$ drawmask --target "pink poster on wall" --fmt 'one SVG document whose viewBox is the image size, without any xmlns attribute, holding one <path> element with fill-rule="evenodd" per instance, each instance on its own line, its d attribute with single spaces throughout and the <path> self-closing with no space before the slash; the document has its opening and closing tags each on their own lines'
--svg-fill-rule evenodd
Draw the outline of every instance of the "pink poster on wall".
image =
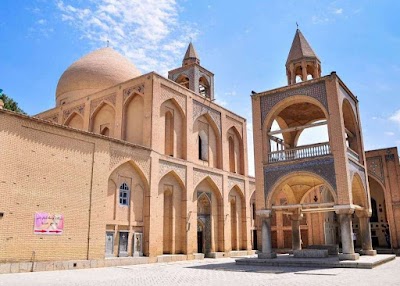
<svg viewBox="0 0 400 286">
<path fill-rule="evenodd" d="M 64 219 L 63 215 L 57 214 L 53 214 L 41 212 L 36 212 L 35 214 L 34 229 L 34 233 L 37 234 L 52 234 L 59 235 L 63 233 L 64 223 Z"/>
</svg>

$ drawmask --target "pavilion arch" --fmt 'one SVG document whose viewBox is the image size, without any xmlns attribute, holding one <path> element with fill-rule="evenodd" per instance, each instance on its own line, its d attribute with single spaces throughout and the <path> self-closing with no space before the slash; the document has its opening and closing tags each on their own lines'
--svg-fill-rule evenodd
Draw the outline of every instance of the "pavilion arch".
<svg viewBox="0 0 400 286">
<path fill-rule="evenodd" d="M 198 160 L 202 162 L 206 161 L 208 162 L 208 166 L 221 169 L 221 164 L 222 162 L 221 155 L 222 157 L 221 135 L 217 126 L 215 122 L 212 118 L 208 113 L 205 113 L 200 116 L 196 118 L 193 124 L 193 142 L 195 142 L 198 146 L 200 141 L 199 138 L 200 132 L 203 131 L 207 136 L 208 144 L 208 158 L 202 158 L 199 156 Z"/>
<path fill-rule="evenodd" d="M 163 254 L 177 254 L 186 253 L 185 240 L 186 242 L 186 215 L 187 211 L 186 198 L 186 189 L 181 179 L 174 171 L 170 171 L 161 178 L 159 182 L 159 188 L 158 195 L 163 197 L 163 205 L 162 203 L 163 211 Z"/>
<path fill-rule="evenodd" d="M 186 118 L 185 113 L 182 108 L 179 104 L 174 97 L 166 100 L 161 104 L 160 109 L 160 118 L 165 121 L 160 125 L 164 127 L 164 140 L 162 141 L 163 145 L 164 154 L 182 159 L 186 159 L 186 144 L 185 146 L 186 138 Z"/>
<path fill-rule="evenodd" d="M 204 252 L 207 256 L 211 252 L 224 251 L 224 230 L 223 205 L 221 193 L 219 189 L 213 180 L 208 176 L 207 176 L 195 187 L 193 195 L 193 202 L 197 202 L 197 219 L 202 220 L 205 225 L 205 229 L 203 238 L 204 240 Z M 207 196 L 210 202 L 210 210 L 209 214 L 205 213 L 198 213 L 201 209 L 199 204 L 202 202 L 201 197 Z"/>
<path fill-rule="evenodd" d="M 351 180 L 352 184 L 352 204 L 357 205 L 366 209 L 370 208 L 369 207 L 368 201 L 367 194 L 364 184 L 359 174 L 358 173 L 354 173 Z"/>
<path fill-rule="evenodd" d="M 286 175 L 280 178 L 273 186 L 266 199 L 266 208 L 271 209 L 276 199 L 280 192 L 284 192 L 288 200 L 287 203 L 288 205 L 295 204 L 301 204 L 303 197 L 317 186 L 321 185 L 325 185 L 330 192 L 335 203 L 337 202 L 337 195 L 335 192 L 333 187 L 323 178 L 317 174 L 311 172 L 307 172 L 303 171 L 301 172 L 293 172 Z M 296 196 L 295 192 L 299 193 Z"/>
<path fill-rule="evenodd" d="M 233 126 L 228 129 L 227 133 L 227 137 L 229 154 L 228 159 L 229 157 L 229 171 L 231 172 L 238 173 L 243 175 L 244 173 L 244 150 L 243 139 L 239 132 L 235 126 Z"/>
<path fill-rule="evenodd" d="M 328 121 L 329 115 L 327 110 L 321 102 L 314 98 L 304 95 L 294 95 L 296 96 L 291 96 L 277 103 L 269 112 L 263 122 L 262 129 L 263 143 L 263 148 L 266 148 L 264 155 L 270 150 L 270 144 L 268 136 L 268 133 L 271 129 L 273 122 L 276 120 L 280 128 L 294 127 L 307 124 L 307 122 L 322 120 Z M 293 131 L 283 135 L 285 143 L 290 148 L 295 148 L 295 139 L 297 131 Z M 303 113 L 295 112 L 290 112 L 294 109 L 300 109 L 308 111 Z M 292 114 L 296 114 L 297 118 L 290 118 Z M 288 123 L 289 118 L 293 122 Z M 289 117 L 285 120 L 284 116 Z"/>
<path fill-rule="evenodd" d="M 327 187 L 323 190 L 326 190 L 328 193 L 329 197 L 329 201 L 323 201 L 323 203 L 326 203 L 331 202 L 335 204 L 337 204 L 337 200 L 336 195 L 332 188 L 331 187 Z M 306 198 L 314 191 L 316 191 L 326 184 L 318 184 L 320 185 L 316 185 L 304 194 L 300 202 L 301 204 L 305 203 Z"/>
<path fill-rule="evenodd" d="M 342 105 L 342 109 L 343 119 L 346 135 L 346 140 L 347 146 L 358 154 L 359 158 L 363 158 L 359 124 L 353 108 L 351 104 L 347 99 L 343 99 Z"/>
<path fill-rule="evenodd" d="M 144 98 L 142 94 L 135 92 L 125 100 L 123 107 L 122 124 L 122 131 L 123 139 L 136 144 L 143 145 L 144 139 L 144 132 L 143 134 L 144 126 Z"/>
<path fill-rule="evenodd" d="M 113 137 L 115 129 L 115 113 L 116 115 L 115 109 L 113 105 L 107 101 L 102 101 L 97 107 L 92 114 L 90 118 L 90 131 L 96 133 L 106 135 L 104 131 L 108 129 L 108 136 Z"/>
<path fill-rule="evenodd" d="M 241 189 L 236 185 L 229 191 L 228 197 L 229 202 L 230 206 L 230 213 L 231 237 L 231 244 L 232 250 L 246 249 L 246 240 L 247 236 L 246 229 L 246 205 L 245 198 Z"/>
<path fill-rule="evenodd" d="M 298 146 L 298 143 L 299 139 L 303 133 L 305 131 L 309 129 L 302 129 L 304 130 L 299 130 L 295 136 L 294 139 L 294 145 L 297 146 Z M 328 141 L 330 141 L 329 138 L 329 134 L 328 125 L 323 126 L 326 128 L 326 134 L 328 138 Z M 310 124 L 315 123 L 321 120 L 312 120 L 308 122 L 305 124 Z M 320 127 L 322 127 L 321 125 Z"/>
<path fill-rule="evenodd" d="M 77 129 L 83 130 L 84 119 L 83 119 L 82 115 L 75 111 L 71 113 L 66 120 L 65 119 L 64 125 L 67 126 Z"/>
</svg>

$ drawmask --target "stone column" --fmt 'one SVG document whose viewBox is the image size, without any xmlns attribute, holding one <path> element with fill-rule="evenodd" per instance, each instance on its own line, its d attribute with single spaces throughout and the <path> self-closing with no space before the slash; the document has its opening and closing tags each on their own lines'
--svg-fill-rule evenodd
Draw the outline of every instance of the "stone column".
<svg viewBox="0 0 400 286">
<path fill-rule="evenodd" d="M 290 80 L 289 85 L 291 85 L 296 83 L 296 77 L 294 69 L 294 64 L 290 64 Z"/>
<path fill-rule="evenodd" d="M 272 247 L 271 226 L 271 210 L 260 210 L 256 213 L 261 217 L 262 223 L 262 252 L 258 254 L 258 258 L 261 259 L 266 259 L 277 258 L 276 253 L 272 253 Z"/>
<path fill-rule="evenodd" d="M 292 233 L 292 250 L 301 250 L 302 246 L 301 245 L 301 239 L 300 220 L 302 219 L 303 215 L 301 214 L 293 214 L 292 216 L 291 214 Z"/>
<path fill-rule="evenodd" d="M 301 65 L 302 69 L 302 79 L 303 83 L 305 81 L 307 81 L 307 65 L 305 61 L 302 61 Z"/>
<path fill-rule="evenodd" d="M 357 214 L 358 218 L 359 218 L 360 232 L 361 239 L 362 245 L 362 249 L 361 254 L 364 255 L 368 255 L 373 256 L 377 254 L 377 251 L 372 249 L 374 248 L 372 246 L 371 231 L 369 219 L 369 215 L 367 213 L 363 213 L 361 214 Z"/>
<path fill-rule="evenodd" d="M 343 209 L 339 209 L 335 211 L 339 216 L 340 227 L 341 231 L 342 251 L 339 255 L 339 260 L 359 260 L 359 254 L 354 251 L 353 237 L 352 218 L 352 214 L 354 213 L 354 209 L 348 208 Z"/>
</svg>

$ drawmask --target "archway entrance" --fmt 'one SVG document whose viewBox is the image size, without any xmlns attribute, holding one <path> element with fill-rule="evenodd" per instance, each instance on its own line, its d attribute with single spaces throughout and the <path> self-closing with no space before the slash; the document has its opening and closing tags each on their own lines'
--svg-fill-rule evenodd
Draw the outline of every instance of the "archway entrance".
<svg viewBox="0 0 400 286">
<path fill-rule="evenodd" d="M 372 214 L 370 218 L 371 234 L 372 241 L 373 247 L 386 248 L 391 248 L 391 242 L 389 224 L 388 224 L 386 207 L 385 202 L 384 190 L 377 180 L 376 180 L 370 176 L 368 177 L 371 197 L 371 204 Z"/>
<path fill-rule="evenodd" d="M 198 245 L 198 253 L 202 253 L 207 254 L 211 252 L 211 203 L 209 198 L 206 193 L 200 195 L 197 201 L 197 205 L 198 227 L 197 226 L 198 232 L 197 239 Z"/>
<path fill-rule="evenodd" d="M 336 201 L 334 192 L 329 184 L 319 176 L 315 174 L 306 172 L 289 175 L 277 184 L 268 199 L 268 206 L 273 212 L 271 223 L 271 231 L 272 247 L 276 247 L 282 249 L 290 248 L 294 250 L 300 249 L 311 245 L 338 244 L 338 226 L 334 210 L 334 206 Z"/>
</svg>

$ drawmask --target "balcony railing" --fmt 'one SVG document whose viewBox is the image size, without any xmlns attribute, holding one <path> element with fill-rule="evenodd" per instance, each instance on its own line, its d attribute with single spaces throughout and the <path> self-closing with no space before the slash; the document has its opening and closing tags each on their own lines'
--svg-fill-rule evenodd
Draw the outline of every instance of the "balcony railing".
<svg viewBox="0 0 400 286">
<path fill-rule="evenodd" d="M 303 146 L 291 149 L 276 151 L 269 153 L 268 158 L 268 162 L 271 163 L 277 162 L 288 161 L 307 158 L 322 156 L 331 154 L 330 145 L 329 147 L 329 142 L 324 142 L 326 143 L 321 143 L 310 145 Z"/>
<path fill-rule="evenodd" d="M 359 159 L 359 155 L 353 150 L 351 148 L 347 147 L 347 153 L 349 157 L 350 158 L 357 162 L 361 161 Z"/>
</svg>

